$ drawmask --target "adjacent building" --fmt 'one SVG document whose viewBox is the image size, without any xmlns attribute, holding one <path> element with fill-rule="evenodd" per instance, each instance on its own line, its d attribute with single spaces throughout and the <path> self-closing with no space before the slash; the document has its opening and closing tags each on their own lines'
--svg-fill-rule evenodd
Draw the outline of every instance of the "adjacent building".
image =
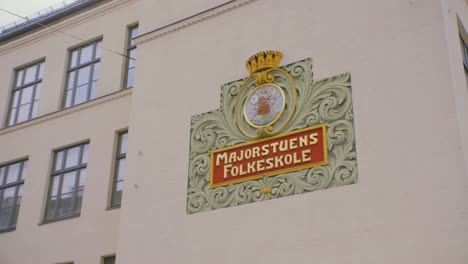
<svg viewBox="0 0 468 264">
<path fill-rule="evenodd" d="M 468 257 L 468 67 L 468 2 L 461 0 L 360 0 L 356 1 L 332 0 L 287 1 L 245 0 L 158 1 L 142 0 L 80 0 L 55 7 L 29 20 L 0 28 L 0 264 L 186 263 L 467 263 Z M 222 85 L 246 78 L 249 74 L 244 64 L 250 56 L 262 50 L 277 50 L 283 53 L 282 66 L 312 57 L 314 81 L 350 72 L 354 113 L 355 135 L 359 180 L 356 184 L 195 214 L 187 214 L 187 193 L 191 116 L 218 109 Z"/>
</svg>

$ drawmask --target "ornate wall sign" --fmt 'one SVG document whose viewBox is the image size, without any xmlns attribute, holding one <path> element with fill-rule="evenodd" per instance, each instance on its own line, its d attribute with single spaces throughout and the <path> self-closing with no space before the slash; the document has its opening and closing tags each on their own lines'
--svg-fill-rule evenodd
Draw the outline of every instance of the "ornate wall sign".
<svg viewBox="0 0 468 264">
<path fill-rule="evenodd" d="M 282 53 L 273 51 L 259 52 L 246 62 L 251 75 L 245 79 L 226 84 L 222 87 L 221 109 L 192 117 L 187 206 L 187 214 L 233 206 L 338 186 L 357 183 L 357 168 L 350 81 L 350 74 L 344 74 L 316 82 L 312 80 L 312 65 L 311 58 L 279 68 Z"/>
</svg>

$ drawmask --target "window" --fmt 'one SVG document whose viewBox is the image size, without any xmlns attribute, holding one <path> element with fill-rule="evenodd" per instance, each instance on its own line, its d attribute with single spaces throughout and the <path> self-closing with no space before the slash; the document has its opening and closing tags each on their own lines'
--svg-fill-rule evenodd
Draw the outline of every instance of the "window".
<svg viewBox="0 0 468 264">
<path fill-rule="evenodd" d="M 118 142 L 116 154 L 115 167 L 113 186 L 111 202 L 111 208 L 120 207 L 121 203 L 123 187 L 124 174 L 125 170 L 126 158 L 127 147 L 128 137 L 128 132 L 123 132 L 118 135 Z"/>
<path fill-rule="evenodd" d="M 124 88 L 132 88 L 133 86 L 134 80 L 136 52 L 136 46 L 133 40 L 132 39 L 136 37 L 138 34 L 138 25 L 137 25 L 130 28 L 129 29 L 127 44 L 127 52 L 126 67 L 125 84 Z"/>
<path fill-rule="evenodd" d="M 114 256 L 110 256 L 108 257 L 104 257 L 103 260 L 103 264 L 115 264 L 115 261 L 116 257 Z"/>
<path fill-rule="evenodd" d="M 7 123 L 8 126 L 27 121 L 37 116 L 38 110 L 38 105 L 44 67 L 44 62 L 39 62 L 15 71 L 15 80 L 12 92 Z"/>
<path fill-rule="evenodd" d="M 82 103 L 96 98 L 96 87 L 99 76 L 99 69 L 101 53 L 101 40 L 100 40 L 75 49 L 71 51 L 67 74 L 67 81 L 65 97 L 64 107 L 68 107 Z"/>
<path fill-rule="evenodd" d="M 18 216 L 23 190 L 24 180 L 26 175 L 27 165 L 27 160 L 17 162 L 5 165 L 0 167 L 0 231 L 15 228 Z"/>
<path fill-rule="evenodd" d="M 45 221 L 69 217 L 79 215 L 81 208 L 84 187 L 86 176 L 86 171 L 88 155 L 89 143 L 85 143 L 57 151 L 54 154 L 54 160 L 49 187 L 49 191 L 45 216 Z"/>
<path fill-rule="evenodd" d="M 468 76 L 468 47 L 466 43 L 462 37 L 463 36 L 460 36 L 460 40 L 462 49 L 463 61 L 465 72 Z"/>
</svg>

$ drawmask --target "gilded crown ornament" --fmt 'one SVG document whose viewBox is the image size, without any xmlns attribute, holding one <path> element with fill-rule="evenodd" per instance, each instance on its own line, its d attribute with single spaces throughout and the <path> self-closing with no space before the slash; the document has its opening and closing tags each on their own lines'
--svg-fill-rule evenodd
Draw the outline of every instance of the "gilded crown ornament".
<svg viewBox="0 0 468 264">
<path fill-rule="evenodd" d="M 275 51 L 263 51 L 256 54 L 249 58 L 246 64 L 246 66 L 250 72 L 250 74 L 252 74 L 270 68 L 278 68 L 283 55 L 281 52 Z"/>
</svg>

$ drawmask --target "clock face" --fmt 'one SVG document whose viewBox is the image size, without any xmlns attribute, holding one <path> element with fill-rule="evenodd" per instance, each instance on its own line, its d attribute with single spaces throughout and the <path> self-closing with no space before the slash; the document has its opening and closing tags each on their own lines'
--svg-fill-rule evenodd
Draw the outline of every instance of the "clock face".
<svg viewBox="0 0 468 264">
<path fill-rule="evenodd" d="M 276 122 L 279 118 L 284 109 L 285 103 L 285 97 L 284 93 L 280 87 L 276 85 L 272 84 L 266 84 L 257 87 L 252 90 L 248 96 L 245 102 L 244 107 L 244 116 L 248 123 L 254 127 L 262 127 L 269 126 Z"/>
</svg>

